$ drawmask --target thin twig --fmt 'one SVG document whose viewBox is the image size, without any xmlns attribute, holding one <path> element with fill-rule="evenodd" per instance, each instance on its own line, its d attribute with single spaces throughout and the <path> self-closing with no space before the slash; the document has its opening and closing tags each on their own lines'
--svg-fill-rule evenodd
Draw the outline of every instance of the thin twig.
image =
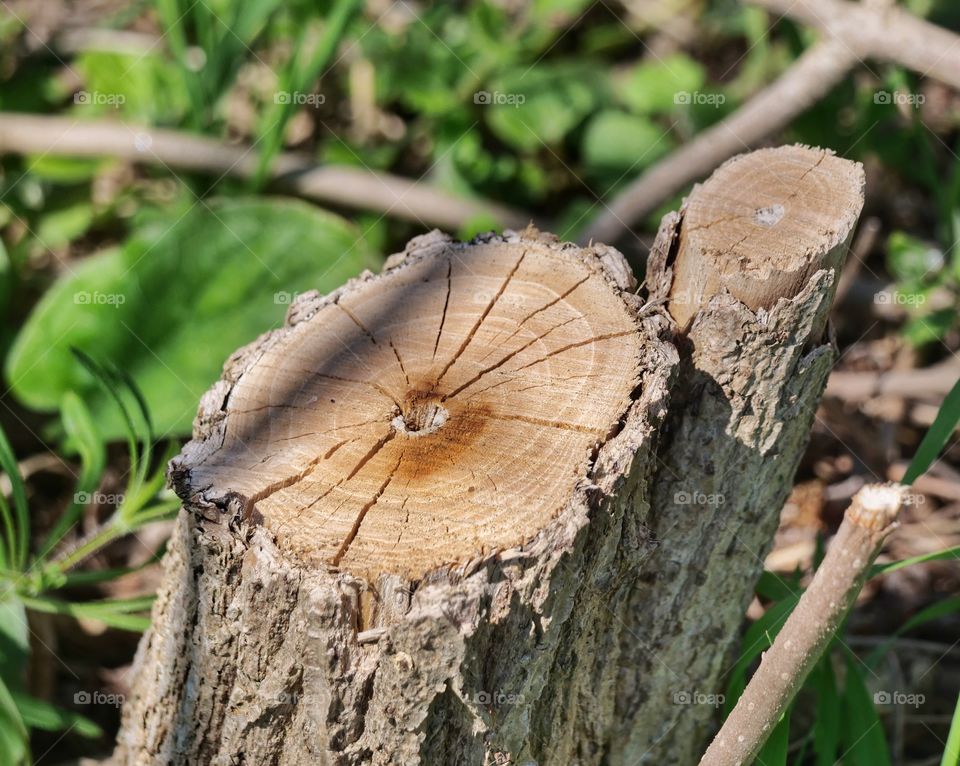
<svg viewBox="0 0 960 766">
<path fill-rule="evenodd" d="M 942 362 L 922 369 L 878 371 L 835 371 L 830 374 L 824 395 L 850 402 L 862 402 L 878 396 L 896 396 L 913 399 L 920 398 L 943 398 L 955 385 L 960 374 L 960 366 L 955 359 L 950 358 Z"/>
<path fill-rule="evenodd" d="M 864 583 L 870 568 L 886 537 L 897 525 L 896 519 L 905 500 L 907 487 L 897 484 L 873 484 L 863 488 L 854 496 L 837 533 L 811 583 L 762 660 L 757 670 L 700 762 L 700 766 L 749 766 L 802 685 L 807 675 L 829 644 Z"/>
<path fill-rule="evenodd" d="M 28 154 L 65 156 L 108 156 L 132 162 L 163 166 L 171 170 L 198 172 L 209 175 L 249 178 L 257 171 L 258 154 L 252 147 L 229 145 L 218 140 L 178 131 L 136 126 L 110 121 L 89 121 L 63 117 L 0 113 L 0 154 Z M 429 185 L 390 174 L 346 166 L 318 165 L 306 156 L 285 152 L 277 157 L 271 175 L 274 187 L 307 198 L 349 208 L 371 210 L 414 222 L 454 230 L 476 218 L 490 218 L 504 227 L 524 228 L 531 218 L 521 211 L 485 201 L 460 198 Z"/>
</svg>

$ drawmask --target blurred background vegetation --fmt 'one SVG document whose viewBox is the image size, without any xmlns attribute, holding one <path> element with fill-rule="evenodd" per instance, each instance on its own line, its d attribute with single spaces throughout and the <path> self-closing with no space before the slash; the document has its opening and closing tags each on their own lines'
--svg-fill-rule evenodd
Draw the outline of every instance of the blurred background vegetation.
<svg viewBox="0 0 960 766">
<path fill-rule="evenodd" d="M 498 0 L 448 3 L 273 0 L 1 1 L 0 9 L 0 343 L 5 379 L 0 409 L 5 541 L 0 559 L 0 750 L 17 761 L 52 763 L 108 752 L 138 631 L 144 628 L 175 501 L 163 487 L 163 464 L 188 434 L 197 403 L 234 350 L 282 322 L 289 303 L 306 290 L 330 291 L 431 227 L 388 210 L 293 199 L 273 176 L 278 156 L 292 152 L 309 162 L 389 173 L 429 186 L 452 198 L 496 201 L 564 238 L 575 239 L 621 188 L 785 72 L 815 37 L 809 29 L 732 0 Z M 834 318 L 846 377 L 932 370 L 957 378 L 960 203 L 960 93 L 894 66 L 879 64 L 859 68 L 770 142 L 819 144 L 866 165 L 867 207 Z M 829 764 L 940 763 L 960 680 L 958 574 L 954 549 L 960 542 L 960 452 L 952 445 L 920 491 L 928 500 L 911 509 L 887 559 L 924 558 L 873 580 L 843 639 L 819 667 L 764 757 L 766 763 Z M 865 479 L 898 478 L 950 385 L 920 383 L 894 395 L 852 396 L 835 387 L 826 399 L 746 628 L 743 656 L 731 658 L 727 704 L 814 567 L 847 499 Z M 14 154 L 3 147 L 4 119 L 12 114 L 60 117 L 65 128 L 108 121 L 131 129 L 144 162 L 47 152 Z M 204 136 L 243 151 L 245 173 L 186 169 L 152 156 L 153 127 Z M 617 242 L 639 273 L 661 213 L 679 206 L 679 194 Z M 960 31 L 960 6 L 945 0 L 906 0 L 910 12 Z M 463 219 L 460 237 L 503 227 L 495 212 Z M 894 690 L 925 697 L 921 705 L 887 704 L 879 695 Z"/>
</svg>

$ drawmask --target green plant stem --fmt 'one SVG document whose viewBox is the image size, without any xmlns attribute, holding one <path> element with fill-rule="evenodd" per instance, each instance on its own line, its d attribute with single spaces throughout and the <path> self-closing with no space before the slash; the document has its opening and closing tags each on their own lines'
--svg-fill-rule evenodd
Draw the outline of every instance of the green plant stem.
<svg viewBox="0 0 960 766">
<path fill-rule="evenodd" d="M 55 558 L 52 562 L 65 572 L 77 565 L 102 548 L 116 540 L 134 531 L 141 526 L 152 521 L 158 520 L 166 516 L 172 511 L 179 507 L 179 500 L 170 500 L 158 504 L 137 513 L 133 522 L 123 520 L 118 511 L 110 519 L 84 539 L 76 546 L 61 556 Z"/>
<path fill-rule="evenodd" d="M 306 66 L 301 69 L 298 50 L 290 61 L 284 78 L 288 91 L 299 91 L 307 88 L 314 79 L 320 77 L 335 53 L 348 25 L 361 5 L 361 0 L 336 0 L 328 19 L 323 35 L 316 51 Z M 286 127 L 297 106 L 289 98 L 286 103 L 275 103 L 267 113 L 265 122 L 267 126 L 254 178 L 254 186 L 260 189 L 269 178 L 273 162 L 282 147 Z"/>
</svg>

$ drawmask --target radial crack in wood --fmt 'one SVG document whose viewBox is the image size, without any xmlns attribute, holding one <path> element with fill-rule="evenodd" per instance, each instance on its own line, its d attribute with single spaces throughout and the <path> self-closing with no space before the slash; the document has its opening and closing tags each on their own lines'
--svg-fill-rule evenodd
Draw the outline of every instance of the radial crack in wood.
<svg viewBox="0 0 960 766">
<path fill-rule="evenodd" d="M 185 500 L 200 490 L 207 503 L 242 497 L 247 511 L 275 535 L 281 549 L 312 565 L 337 567 L 373 581 L 379 574 L 398 574 L 415 581 L 431 570 L 525 543 L 551 520 L 587 475 L 596 447 L 610 436 L 628 408 L 640 374 L 641 340 L 636 321 L 600 260 L 574 247 L 562 248 L 532 236 L 512 242 L 496 239 L 469 245 L 450 242 L 408 258 L 379 276 L 356 280 L 326 300 L 313 298 L 308 317 L 275 334 L 254 353 L 232 383 L 215 444 L 175 483 Z"/>
</svg>

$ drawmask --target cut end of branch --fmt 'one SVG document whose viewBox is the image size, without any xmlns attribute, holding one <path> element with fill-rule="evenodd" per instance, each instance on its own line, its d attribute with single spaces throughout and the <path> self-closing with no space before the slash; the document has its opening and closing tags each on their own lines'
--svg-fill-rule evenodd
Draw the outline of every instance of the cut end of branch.
<svg viewBox="0 0 960 766">
<path fill-rule="evenodd" d="M 846 244 L 852 233 L 863 204 L 864 175 L 862 165 L 836 157 L 831 151 L 796 145 L 760 150 L 733 158 L 718 169 L 707 181 L 695 188 L 687 200 L 680 230 L 669 309 L 681 328 L 685 328 L 714 295 L 726 290 L 753 311 L 771 308 L 779 298 L 794 298 L 818 269 L 838 269 L 846 253 Z"/>
<path fill-rule="evenodd" d="M 905 485 L 894 483 L 874 484 L 865 486 L 853 497 L 846 515 L 855 524 L 871 532 L 882 533 L 888 530 L 895 522 L 905 502 L 909 488 Z"/>
</svg>

